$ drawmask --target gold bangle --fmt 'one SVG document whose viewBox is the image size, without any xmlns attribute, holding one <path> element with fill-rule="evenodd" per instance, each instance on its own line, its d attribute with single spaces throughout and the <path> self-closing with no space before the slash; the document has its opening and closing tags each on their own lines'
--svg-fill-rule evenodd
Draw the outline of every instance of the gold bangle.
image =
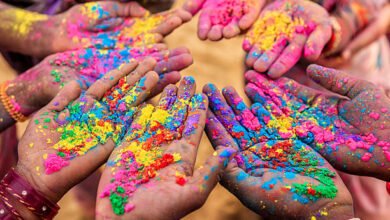
<svg viewBox="0 0 390 220">
<path fill-rule="evenodd" d="M 3 105 L 8 113 L 15 121 L 19 122 L 23 122 L 27 120 L 28 118 L 21 113 L 19 108 L 15 106 L 16 102 L 13 96 L 9 97 L 6 91 L 8 89 L 9 83 L 7 80 L 6 82 L 2 83 L 0 87 L 0 98 Z"/>
<path fill-rule="evenodd" d="M 330 20 L 332 28 L 332 35 L 331 39 L 326 48 L 324 54 L 326 57 L 331 55 L 337 52 L 337 50 L 341 43 L 341 37 L 342 33 L 341 26 L 335 17 L 330 17 Z"/>
</svg>

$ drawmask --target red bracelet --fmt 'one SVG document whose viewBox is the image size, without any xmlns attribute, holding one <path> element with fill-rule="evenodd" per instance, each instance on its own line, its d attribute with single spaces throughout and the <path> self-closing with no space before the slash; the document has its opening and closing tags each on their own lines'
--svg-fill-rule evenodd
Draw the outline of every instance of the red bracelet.
<svg viewBox="0 0 390 220">
<path fill-rule="evenodd" d="M 386 188 L 389 195 L 390 195 L 390 182 L 387 182 L 386 184 Z"/>
<path fill-rule="evenodd" d="M 24 205 L 32 212 L 39 217 L 43 219 L 52 219 L 58 213 L 59 207 L 57 204 L 53 203 L 47 199 L 33 188 L 30 184 L 14 171 L 12 168 L 4 177 L 1 183 L 10 194 L 15 197 L 18 201 Z"/>
<path fill-rule="evenodd" d="M 12 205 L 10 202 L 8 196 L 7 198 L 8 193 L 6 193 L 5 189 L 0 184 L 0 219 L 6 219 L 4 220 L 15 219 L 22 219 L 22 218 L 18 212 Z"/>
</svg>

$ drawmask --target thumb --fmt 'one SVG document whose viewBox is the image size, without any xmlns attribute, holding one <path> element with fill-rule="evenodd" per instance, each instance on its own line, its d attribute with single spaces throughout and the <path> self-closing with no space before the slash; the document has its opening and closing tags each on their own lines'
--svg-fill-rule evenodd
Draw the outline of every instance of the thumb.
<svg viewBox="0 0 390 220">
<path fill-rule="evenodd" d="M 359 95 L 361 92 L 376 88 L 372 83 L 371 83 L 351 76 L 341 71 L 335 69 L 323 67 L 318 65 L 313 64 L 308 66 L 307 70 L 307 74 L 311 79 L 325 88 L 333 92 L 341 95 L 346 96 L 352 99 Z"/>
<path fill-rule="evenodd" d="M 147 14 L 147 10 L 141 6 L 141 5 L 134 1 L 128 2 L 129 3 L 114 2 L 108 1 L 110 2 L 102 2 L 102 4 L 106 4 L 107 10 L 109 14 L 109 17 L 141 17 L 146 15 Z"/>
<path fill-rule="evenodd" d="M 197 14 L 199 12 L 203 5 L 206 0 L 187 0 L 183 6 L 183 9 L 189 12 L 193 15 Z"/>
<path fill-rule="evenodd" d="M 236 150 L 226 147 L 221 147 L 219 146 L 215 152 L 208 158 L 204 165 L 199 168 L 195 171 L 193 176 L 195 179 L 197 184 L 204 187 L 203 194 L 208 195 L 219 181 L 221 175 L 225 169 L 228 164 L 230 160 L 235 154 Z"/>
<path fill-rule="evenodd" d="M 352 40 L 343 51 L 342 55 L 344 59 L 350 59 L 352 55 L 375 41 L 388 32 L 390 28 L 390 4 L 389 4 L 383 9 L 382 9 L 379 15 L 375 20 Z"/>
</svg>

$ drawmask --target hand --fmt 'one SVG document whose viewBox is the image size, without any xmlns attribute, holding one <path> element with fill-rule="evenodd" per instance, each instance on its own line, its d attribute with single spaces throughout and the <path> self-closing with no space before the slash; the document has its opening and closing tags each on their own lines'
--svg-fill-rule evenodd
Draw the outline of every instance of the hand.
<svg viewBox="0 0 390 220">
<path fill-rule="evenodd" d="M 247 34 L 243 44 L 243 48 L 248 54 L 246 60 L 246 66 L 254 69 L 259 72 L 265 72 L 268 70 L 267 74 L 272 78 L 277 78 L 283 75 L 297 63 L 302 56 L 310 61 L 314 61 L 319 58 L 323 49 L 330 39 L 332 32 L 329 16 L 326 10 L 322 7 L 312 2 L 303 0 L 284 0 L 280 1 L 275 1 L 267 6 L 261 13 L 258 19 Z"/>
<path fill-rule="evenodd" d="M 267 111 L 261 111 L 262 105 L 254 105 L 249 109 L 233 88 L 227 88 L 223 90 L 223 98 L 214 85 L 208 85 L 203 90 L 207 95 L 210 101 L 210 110 L 207 114 L 206 132 L 213 146 L 230 146 L 240 151 L 228 165 L 221 179 L 221 184 L 240 199 L 242 203 L 252 210 L 265 217 L 278 217 L 292 219 L 301 219 L 322 218 L 325 213 L 332 218 L 348 219 L 353 217 L 352 199 L 348 191 L 334 169 L 329 164 L 326 160 L 302 141 L 275 136 L 274 128 L 265 122 L 273 119 L 266 115 Z"/>
<path fill-rule="evenodd" d="M 183 10 L 174 11 L 151 15 L 147 15 L 146 10 L 141 7 L 136 2 L 124 3 L 109 1 L 103 1 L 101 2 L 92 2 L 76 5 L 64 13 L 54 16 L 43 22 L 35 24 L 32 35 L 37 36 L 48 36 L 49 40 L 45 37 L 42 47 L 45 49 L 40 53 L 44 56 L 51 54 L 68 50 L 87 48 L 92 47 L 110 49 L 122 49 L 130 47 L 142 47 L 162 41 L 163 36 L 167 35 L 183 23 L 191 19 L 191 15 Z"/>
<path fill-rule="evenodd" d="M 353 39 L 348 44 L 342 53 L 343 58 L 347 60 L 351 58 L 352 55 L 380 38 L 390 32 L 390 5 L 388 2 L 381 10 L 374 20 Z"/>
<path fill-rule="evenodd" d="M 267 111 L 275 118 L 275 124 L 282 124 L 280 128 L 275 126 L 275 132 L 283 135 L 287 138 L 296 138 L 311 146 L 332 164 L 337 169 L 353 174 L 370 176 L 379 178 L 383 180 L 388 180 L 390 173 L 389 167 L 390 163 L 390 140 L 388 134 L 390 127 L 390 101 L 383 90 L 366 81 L 355 79 L 342 72 L 314 65 L 310 65 L 307 71 L 308 76 L 333 94 L 321 92 L 304 86 L 286 78 L 282 78 L 275 81 L 270 80 L 260 74 L 250 71 L 245 76 L 250 82 L 246 87 L 247 94 L 255 102 L 266 106 Z"/>
<path fill-rule="evenodd" d="M 227 149 L 222 149 L 211 156 L 204 166 L 194 171 L 194 167 L 197 151 L 204 128 L 207 106 L 207 98 L 200 94 L 195 94 L 195 83 L 193 78 L 185 77 L 178 88 L 172 85 L 165 88 L 159 103 L 156 107 L 148 104 L 143 105 L 137 110 L 135 118 L 122 143 L 112 152 L 99 184 L 99 197 L 97 203 L 97 215 L 99 219 L 108 218 L 116 218 L 118 214 L 129 219 L 178 219 L 193 211 L 203 205 L 209 194 L 218 181 L 218 176 L 223 169 L 232 152 Z"/>
<path fill-rule="evenodd" d="M 29 92 L 16 96 L 16 100 L 21 104 L 23 113 L 28 115 L 46 105 L 59 91 L 65 84 L 73 80 L 76 80 L 87 86 L 104 76 L 105 73 L 117 68 L 124 63 L 127 63 L 133 60 L 141 61 L 148 56 L 152 57 L 157 60 L 157 65 L 154 64 L 154 70 L 162 76 L 150 95 L 152 97 L 163 90 L 166 85 L 178 82 L 180 79 L 180 73 L 176 71 L 184 69 L 192 63 L 192 57 L 186 48 L 179 48 L 171 50 L 167 50 L 165 45 L 157 44 L 144 49 L 140 48 L 108 50 L 90 49 L 83 49 L 55 54 L 46 58 L 39 64 L 12 81 L 13 87 Z M 33 94 L 27 97 L 23 94 Z"/>
<path fill-rule="evenodd" d="M 200 10 L 202 10 L 199 20 L 198 29 L 198 35 L 201 40 L 205 40 L 208 39 L 214 41 L 221 40 L 223 37 L 228 39 L 236 36 L 250 27 L 254 23 L 266 1 L 264 0 L 187 0 L 184 6 L 184 9 L 190 12 L 194 15 Z"/>
<path fill-rule="evenodd" d="M 18 173 L 31 183 L 33 187 L 53 202 L 57 202 L 69 189 L 85 178 L 105 162 L 113 149 L 116 142 L 122 138 L 123 131 L 129 126 L 135 106 L 142 102 L 147 95 L 156 84 L 159 76 L 154 72 L 146 73 L 145 66 L 147 61 L 139 65 L 135 62 L 125 65 L 118 70 L 114 70 L 93 84 L 86 92 L 81 94 L 81 87 L 74 81 L 65 86 L 53 100 L 36 114 L 30 122 L 25 133 L 19 143 L 18 150 L 19 160 L 16 167 Z M 116 105 L 116 110 L 111 108 Z"/>
</svg>

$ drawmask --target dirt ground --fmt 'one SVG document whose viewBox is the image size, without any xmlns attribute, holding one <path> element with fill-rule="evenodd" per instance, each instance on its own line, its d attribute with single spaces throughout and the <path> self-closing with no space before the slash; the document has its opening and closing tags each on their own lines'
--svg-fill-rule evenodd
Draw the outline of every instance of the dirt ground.
<svg viewBox="0 0 390 220">
<path fill-rule="evenodd" d="M 194 58 L 194 64 L 190 67 L 182 72 L 183 76 L 191 75 L 196 79 L 197 85 L 197 91 L 201 91 L 203 86 L 207 83 L 214 83 L 220 88 L 230 85 L 236 88 L 240 94 L 244 94 L 243 89 L 243 60 L 244 54 L 241 48 L 242 37 L 240 37 L 230 40 L 224 40 L 220 42 L 204 42 L 199 40 L 196 35 L 197 27 L 197 16 L 191 22 L 182 26 L 166 39 L 167 44 L 172 48 L 184 46 L 189 48 Z M 212 193 L 203 207 L 183 219 L 189 220 L 222 220 L 258 219 L 258 216 L 247 209 L 233 196 L 229 192 L 219 185 L 215 189 Z M 76 200 L 74 195 L 71 190 L 60 202 L 61 209 L 56 219 L 61 220 L 76 219 L 84 219 L 82 208 Z M 205 160 L 213 151 L 210 143 L 204 134 L 199 150 L 197 165 L 202 164 Z M 14 73 L 4 61 L 0 58 L 0 82 L 14 78 Z M 26 123 L 18 126 L 19 135 L 23 133 Z M 179 1 L 176 4 L 177 7 L 183 1 Z"/>
</svg>

